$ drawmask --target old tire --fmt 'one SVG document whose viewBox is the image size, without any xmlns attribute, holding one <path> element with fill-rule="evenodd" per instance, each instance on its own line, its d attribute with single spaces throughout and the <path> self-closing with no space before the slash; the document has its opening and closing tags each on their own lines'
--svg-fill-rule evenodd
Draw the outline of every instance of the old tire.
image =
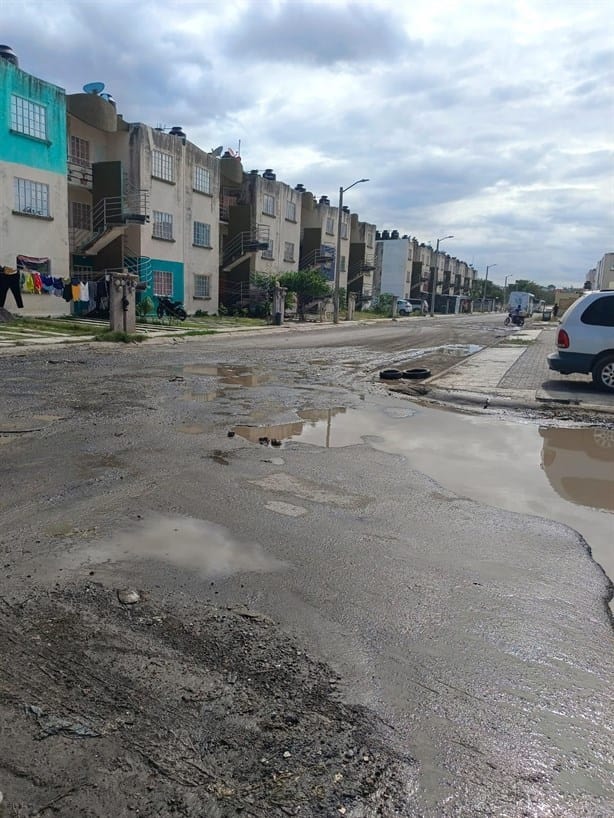
<svg viewBox="0 0 614 818">
<path fill-rule="evenodd" d="M 427 378 L 431 376 L 431 371 L 427 368 L 414 368 L 403 371 L 402 376 L 405 379 L 422 379 Z"/>
<path fill-rule="evenodd" d="M 598 360 L 591 373 L 593 381 L 596 387 L 602 390 L 610 392 L 614 392 L 614 354 L 608 354 Z"/>
<path fill-rule="evenodd" d="M 400 370 L 396 369 L 386 369 L 379 372 L 380 379 L 385 380 L 397 380 L 402 378 L 403 374 Z"/>
</svg>

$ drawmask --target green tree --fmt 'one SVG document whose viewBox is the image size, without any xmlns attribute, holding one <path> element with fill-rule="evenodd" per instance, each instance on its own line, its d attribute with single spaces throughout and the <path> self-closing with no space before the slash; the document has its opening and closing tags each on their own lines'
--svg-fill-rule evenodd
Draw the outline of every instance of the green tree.
<svg viewBox="0 0 614 818">
<path fill-rule="evenodd" d="M 315 299 L 325 297 L 331 295 L 331 284 L 318 269 L 314 269 L 283 273 L 278 279 L 281 286 L 287 288 L 288 292 L 295 293 L 296 299 L 297 313 L 301 321 L 305 319 L 305 309 L 309 302 Z"/>
</svg>

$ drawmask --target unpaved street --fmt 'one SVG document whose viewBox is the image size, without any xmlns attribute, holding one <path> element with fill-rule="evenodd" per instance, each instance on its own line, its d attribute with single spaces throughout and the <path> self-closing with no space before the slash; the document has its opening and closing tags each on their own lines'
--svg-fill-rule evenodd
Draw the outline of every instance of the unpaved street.
<svg viewBox="0 0 614 818">
<path fill-rule="evenodd" d="M 482 504 L 412 468 L 405 449 L 389 444 L 385 428 L 411 439 L 417 427 L 446 428 L 445 413 L 388 394 L 373 376 L 379 367 L 421 361 L 436 371 L 454 362 L 458 345 L 488 345 L 502 331 L 498 316 L 254 333 L 127 347 L 97 345 L 10 352 L 0 357 L 1 559 L 0 789 L 4 795 L 4 817 L 251 816 L 363 816 L 540 816 L 605 818 L 614 812 L 612 720 L 614 716 L 614 637 L 608 608 L 611 584 L 571 526 Z M 359 431 L 335 439 L 335 421 L 360 417 Z M 472 453 L 460 438 L 444 442 L 454 460 L 464 451 L 471 472 Z M 309 441 L 315 429 L 323 429 L 324 443 Z"/>
</svg>

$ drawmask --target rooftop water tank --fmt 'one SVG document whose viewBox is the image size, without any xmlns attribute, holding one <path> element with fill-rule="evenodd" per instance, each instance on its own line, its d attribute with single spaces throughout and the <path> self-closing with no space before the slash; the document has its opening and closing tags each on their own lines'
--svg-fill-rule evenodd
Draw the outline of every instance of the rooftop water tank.
<svg viewBox="0 0 614 818">
<path fill-rule="evenodd" d="M 17 56 L 10 46 L 4 44 L 0 44 L 0 58 L 4 59 L 16 66 L 19 67 L 19 64 Z"/>
</svg>

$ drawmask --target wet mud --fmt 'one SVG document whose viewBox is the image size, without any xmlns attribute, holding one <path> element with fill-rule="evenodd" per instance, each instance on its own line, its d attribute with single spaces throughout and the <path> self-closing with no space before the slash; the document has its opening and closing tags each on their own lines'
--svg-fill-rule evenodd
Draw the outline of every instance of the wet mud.
<svg viewBox="0 0 614 818">
<path fill-rule="evenodd" d="M 93 582 L 53 590 L 34 605 L 0 603 L 0 646 L 4 676 L 0 698 L 4 726 L 0 754 L 5 818 L 48 815 L 77 816 L 219 817 L 332 816 L 410 816 L 407 797 L 414 767 L 411 758 L 393 754 L 385 738 L 386 727 L 364 708 L 345 705 L 337 692 L 338 680 L 329 667 L 307 656 L 293 640 L 282 636 L 272 621 L 245 608 L 224 609 L 211 605 L 168 609 L 152 592 L 134 605 L 121 605 L 114 590 Z"/>
</svg>

